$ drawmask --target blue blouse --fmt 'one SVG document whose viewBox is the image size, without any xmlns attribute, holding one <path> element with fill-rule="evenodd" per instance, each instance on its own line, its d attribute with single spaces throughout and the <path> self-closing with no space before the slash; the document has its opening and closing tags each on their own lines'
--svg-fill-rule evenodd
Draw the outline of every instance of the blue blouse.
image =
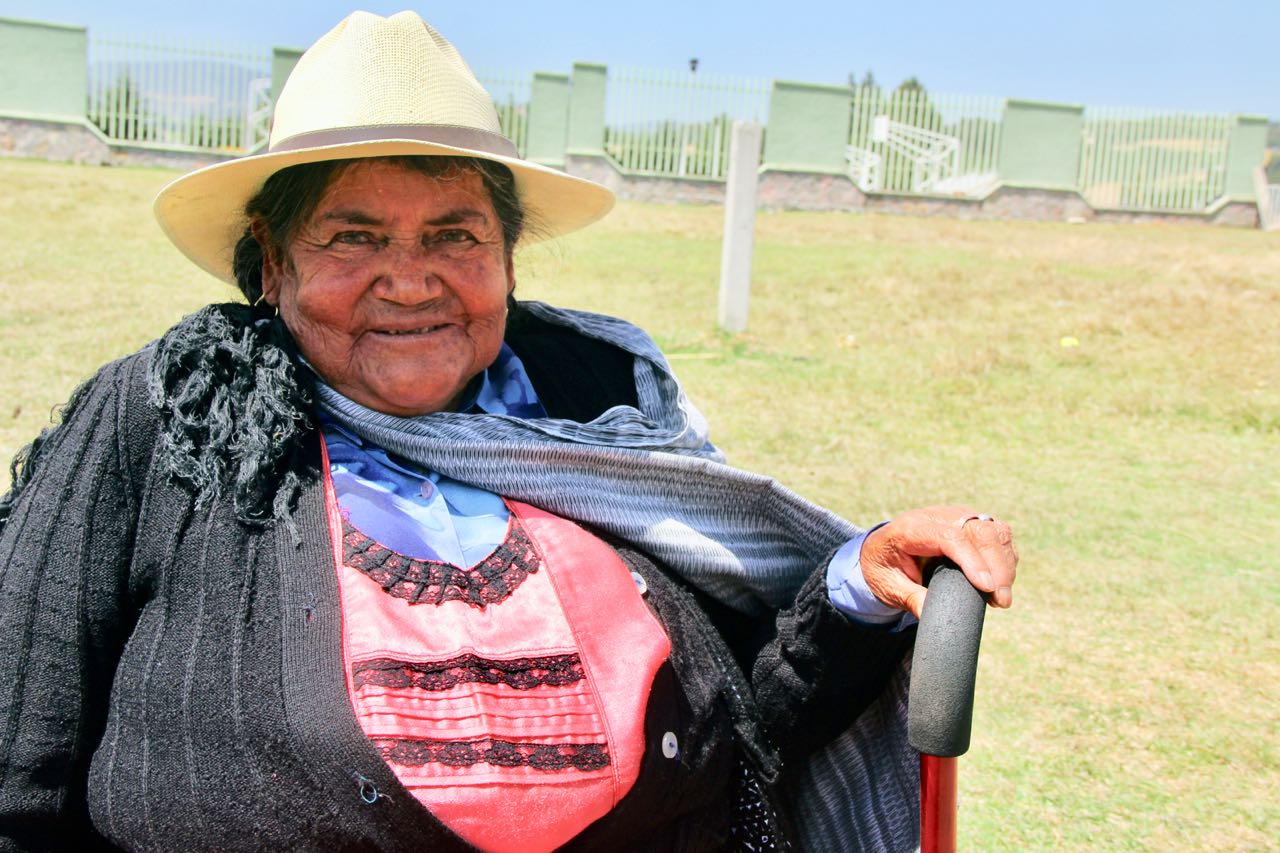
<svg viewBox="0 0 1280 853">
<path fill-rule="evenodd" d="M 339 507 L 356 528 L 387 547 L 408 557 L 444 561 L 460 567 L 471 567 L 487 557 L 506 537 L 509 515 L 501 496 L 432 472 L 426 472 L 351 433 L 321 414 L 320 421 L 329 457 L 331 474 Z M 474 386 L 462 411 L 511 415 L 528 419 L 548 417 L 518 357 L 505 343 L 499 355 Z M 864 534 L 841 547 L 827 568 L 828 593 L 834 606 L 849 617 L 864 623 L 888 625 L 898 623 L 904 612 L 879 602 L 866 585 L 858 561 Z"/>
</svg>

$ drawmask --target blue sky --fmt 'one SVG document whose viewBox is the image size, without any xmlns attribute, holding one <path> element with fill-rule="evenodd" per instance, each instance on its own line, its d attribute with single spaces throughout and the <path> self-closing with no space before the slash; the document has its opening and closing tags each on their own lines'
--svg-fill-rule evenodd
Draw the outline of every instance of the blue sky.
<svg viewBox="0 0 1280 853">
<path fill-rule="evenodd" d="M 1070 4 L 1037 0 L 974 0 L 970 3 L 923 0 L 908 4 L 786 0 L 780 3 L 752 3 L 748 0 L 694 0 L 514 2 L 411 4 L 405 2 L 224 0 L 188 3 L 177 0 L 0 0 L 0 15 L 86 25 L 93 34 L 146 36 L 166 41 L 212 40 L 262 46 L 306 46 L 355 7 L 384 14 L 412 7 L 452 41 L 473 66 L 498 70 L 567 72 L 574 60 L 651 68 L 685 69 L 690 56 L 700 58 L 700 70 L 838 84 L 872 69 L 879 83 L 893 85 L 914 74 L 930 89 L 946 92 L 1003 95 L 1089 105 L 1141 106 L 1261 114 L 1280 120 L 1280 17 L 1273 0 L 1165 0 L 1079 0 Z"/>
</svg>

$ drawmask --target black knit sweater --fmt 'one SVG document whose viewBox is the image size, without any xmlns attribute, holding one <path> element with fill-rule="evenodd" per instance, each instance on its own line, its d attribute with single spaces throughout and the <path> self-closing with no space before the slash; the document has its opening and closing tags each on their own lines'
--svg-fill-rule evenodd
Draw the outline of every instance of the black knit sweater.
<svg viewBox="0 0 1280 853">
<path fill-rule="evenodd" d="M 324 507 L 318 439 L 303 410 L 290 415 L 299 426 L 293 446 L 278 448 L 264 470 L 295 483 L 285 522 L 244 520 L 230 467 L 181 468 L 218 442 L 210 433 L 185 450 L 175 447 L 174 412 L 157 405 L 153 377 L 188 379 L 181 365 L 195 363 L 169 335 L 164 343 L 106 366 L 69 403 L 64 422 L 34 448 L 0 515 L 0 849 L 81 849 L 112 845 L 139 850 L 467 850 L 404 789 L 361 731 L 348 702 L 342 664 L 337 593 Z M 673 641 L 673 656 L 655 681 L 646 720 L 648 744 L 640 779 L 623 802 L 569 845 L 578 849 L 721 850 L 742 827 L 744 778 L 775 811 L 791 760 L 833 737 L 878 693 L 908 646 L 911 637 L 859 629 L 830 607 L 819 567 L 789 610 L 756 622 L 700 599 L 626 543 L 614 543 L 625 562 L 648 579 L 648 601 Z M 549 411 L 587 417 L 626 396 L 622 355 L 587 351 L 598 344 L 540 338 L 540 329 L 525 327 L 512 336 Z M 666 731 L 677 732 L 681 747 L 678 761 L 663 759 L 658 743 Z M 214 311 L 241 330 L 250 319 L 234 308 Z M 209 470 L 227 483 L 199 482 L 185 470 Z M 208 310 L 183 322 L 210 325 Z M 517 821 L 520 815 L 498 812 L 493 821 Z M 224 446 L 244 441 L 234 428 Z M 770 831 L 786 831 L 784 814 Z"/>
</svg>

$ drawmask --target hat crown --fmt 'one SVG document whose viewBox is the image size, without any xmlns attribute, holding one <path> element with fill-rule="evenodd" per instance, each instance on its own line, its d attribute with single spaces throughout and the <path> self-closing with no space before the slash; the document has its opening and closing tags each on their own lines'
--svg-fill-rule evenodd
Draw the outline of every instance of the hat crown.
<svg viewBox="0 0 1280 853">
<path fill-rule="evenodd" d="M 302 55 L 286 82 L 277 101 L 270 143 L 272 148 L 296 135 L 341 128 L 374 127 L 384 125 L 438 125 L 470 128 L 502 134 L 492 99 L 453 46 L 413 11 L 404 11 L 387 18 L 360 11 L 348 16 Z"/>
</svg>

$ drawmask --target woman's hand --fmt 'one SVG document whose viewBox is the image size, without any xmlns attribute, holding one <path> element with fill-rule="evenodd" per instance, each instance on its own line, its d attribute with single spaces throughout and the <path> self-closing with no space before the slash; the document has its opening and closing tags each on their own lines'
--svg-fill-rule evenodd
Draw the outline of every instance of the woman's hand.
<svg viewBox="0 0 1280 853">
<path fill-rule="evenodd" d="M 923 559 L 944 556 L 954 561 L 977 589 L 991 593 L 990 601 L 994 606 L 1006 608 L 1012 604 L 1011 586 L 1015 578 L 1018 556 L 1009 525 L 962 506 L 936 506 L 908 511 L 870 534 L 862 546 L 860 564 L 869 589 L 884 603 L 905 609 L 920 618 L 927 590 L 921 585 Z"/>
</svg>

